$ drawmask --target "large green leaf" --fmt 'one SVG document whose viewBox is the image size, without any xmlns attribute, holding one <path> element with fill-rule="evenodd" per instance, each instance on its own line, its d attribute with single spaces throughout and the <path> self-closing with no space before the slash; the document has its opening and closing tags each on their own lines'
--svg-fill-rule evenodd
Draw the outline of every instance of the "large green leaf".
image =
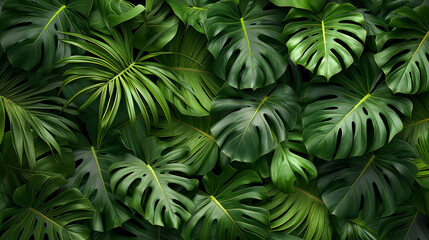
<svg viewBox="0 0 429 240">
<path fill-rule="evenodd" d="M 390 89 L 395 93 L 413 93 L 429 91 L 429 77 L 428 73 L 429 69 L 429 61 L 428 57 L 429 53 L 428 39 L 429 33 L 429 18 L 427 14 L 429 10 L 429 6 L 421 6 L 414 9 L 405 7 L 395 11 L 399 16 L 392 18 L 389 24 L 390 27 L 394 27 L 394 30 L 378 35 L 376 41 L 378 50 L 383 50 L 374 56 L 377 63 L 382 69 L 386 75 L 386 82 Z M 392 44 L 388 42 L 394 40 Z"/>
<path fill-rule="evenodd" d="M 205 32 L 205 28 L 203 23 L 207 16 L 208 7 L 212 4 L 216 2 L 216 0 L 167 0 L 167 2 L 172 8 L 175 13 L 184 23 L 192 26 L 201 33 Z"/>
<path fill-rule="evenodd" d="M 420 213 L 416 209 L 413 205 L 408 205 L 404 206 L 398 207 L 397 211 L 392 215 L 381 219 L 379 224 L 378 233 L 379 239 L 400 240 L 414 240 L 418 239 L 423 240 L 428 238 L 429 234 L 429 218 Z"/>
<path fill-rule="evenodd" d="M 227 87 L 223 89 L 213 102 L 211 114 L 227 114 L 225 117 L 212 126 L 211 131 L 222 151 L 234 161 L 250 162 L 254 162 L 261 156 L 274 150 L 278 142 L 284 141 L 286 137 L 286 130 L 291 129 L 295 126 L 297 116 L 300 111 L 300 107 L 296 100 L 298 100 L 292 89 L 284 83 L 276 86 L 269 86 L 253 92 L 242 91 Z"/>
<path fill-rule="evenodd" d="M 6 62 L 0 64 L 0 143 L 6 128 L 11 128 L 13 146 L 17 154 L 20 166 L 22 164 L 24 151 L 30 168 L 36 167 L 36 151 L 34 143 L 34 137 L 39 136 L 50 148 L 54 149 L 61 154 L 61 148 L 56 138 L 73 141 L 76 139 L 69 127 L 78 128 L 73 122 L 59 115 L 61 108 L 58 103 L 63 104 L 64 100 L 56 96 L 52 96 L 52 92 L 55 92 L 60 83 L 48 83 L 55 75 L 47 76 L 33 81 L 27 81 L 28 74 L 24 72 L 12 70 L 10 64 Z"/>
<path fill-rule="evenodd" d="M 289 56 L 294 63 L 298 65 L 302 65 L 312 72 L 317 68 L 317 75 L 325 76 L 328 80 L 334 75 L 338 73 L 342 70 L 342 63 L 347 69 L 353 62 L 355 57 L 359 57 L 364 49 L 363 43 L 365 42 L 366 32 L 362 26 L 364 23 L 364 18 L 360 13 L 352 12 L 355 8 L 349 4 L 328 3 L 321 13 L 312 13 L 305 10 L 295 9 L 291 9 L 286 18 L 289 23 L 285 26 L 283 34 L 286 36 L 291 36 L 286 45 L 289 50 Z"/>
<path fill-rule="evenodd" d="M 91 202 L 96 210 L 93 214 L 90 224 L 91 229 L 99 232 L 107 231 L 120 226 L 127 220 L 131 218 L 126 209 L 121 204 L 117 196 L 112 193 L 110 187 L 110 178 L 108 173 L 108 169 L 111 164 L 118 160 L 116 157 L 101 150 L 96 150 L 92 147 L 81 147 L 75 150 L 74 153 L 76 164 L 76 172 L 74 176 L 68 180 L 66 187 L 74 187 L 79 189 L 85 197 L 89 198 Z"/>
<path fill-rule="evenodd" d="M 264 208 L 270 211 L 270 223 L 272 231 L 285 233 L 299 236 L 306 240 L 332 239 L 332 229 L 329 217 L 329 211 L 319 196 L 316 183 L 312 182 L 303 188 L 295 187 L 296 192 L 287 194 L 283 193 L 271 185 L 266 186 L 271 201 L 264 204 Z"/>
<path fill-rule="evenodd" d="M 407 118 L 403 120 L 404 126 L 401 132 L 396 136 L 399 138 L 408 142 L 413 146 L 417 143 L 418 139 L 423 135 L 429 130 L 429 93 L 425 93 L 418 95 L 412 95 L 410 99 L 413 104 L 413 109 L 411 118 Z"/>
<path fill-rule="evenodd" d="M 271 44 L 281 39 L 281 35 L 283 12 L 279 9 L 264 10 L 266 3 L 260 0 L 240 0 L 238 5 L 232 1 L 220 1 L 210 6 L 207 13 L 207 18 L 204 22 L 206 29 L 206 34 L 209 40 L 208 48 L 212 53 L 216 59 L 214 66 L 214 70 L 218 76 L 227 81 L 231 86 L 241 89 L 250 88 L 254 89 L 263 87 L 272 84 L 283 74 L 286 69 L 287 64 L 284 58 Z"/>
<path fill-rule="evenodd" d="M 198 192 L 194 199 L 196 206 L 191 217 L 185 225 L 183 229 L 182 235 L 186 240 L 191 239 L 267 239 L 269 235 L 269 228 L 268 211 L 260 207 L 252 206 L 251 200 L 262 200 L 266 198 L 266 190 L 261 186 L 253 186 L 257 183 L 261 183 L 259 176 L 253 171 L 248 170 L 238 171 L 228 166 L 224 169 L 220 175 L 216 175 L 211 172 L 204 176 L 202 181 L 206 192 Z"/>
<path fill-rule="evenodd" d="M 417 168 L 409 159 L 415 157 L 415 153 L 410 145 L 400 140 L 394 140 L 377 152 L 364 155 L 364 156 L 341 160 L 336 160 L 322 165 L 319 169 L 320 176 L 318 183 L 319 189 L 323 193 L 322 198 L 323 200 L 334 215 L 345 218 L 357 218 L 361 212 L 364 219 L 368 218 L 375 215 L 387 216 L 395 212 L 396 206 L 402 203 L 410 197 L 411 190 L 411 186 L 414 182 Z"/>
<path fill-rule="evenodd" d="M 309 10 L 314 12 L 318 12 L 324 7 L 326 0 L 270 0 L 270 2 L 271 2 L 278 6 L 283 7 L 290 7 L 304 9 Z"/>
<path fill-rule="evenodd" d="M 10 61 L 14 66 L 18 66 L 28 71 L 41 64 L 39 70 L 46 72 L 52 70 L 62 58 L 70 56 L 71 52 L 70 46 L 60 41 L 60 39 L 69 38 L 62 32 L 82 32 L 87 28 L 86 23 L 83 17 L 88 16 L 92 5 L 92 0 L 76 0 L 72 1 L 62 0 L 6 0 L 3 5 L 2 13 L 0 17 L 1 26 L 0 27 L 0 42 L 6 53 Z"/>
<path fill-rule="evenodd" d="M 189 191 L 196 187 L 198 181 L 177 175 L 176 173 L 180 173 L 189 174 L 191 170 L 187 165 L 177 162 L 186 156 L 187 152 L 183 149 L 174 149 L 166 153 L 165 151 L 168 145 L 154 138 L 147 138 L 142 144 L 146 162 L 131 155 L 124 155 L 121 161 L 114 162 L 109 169 L 110 174 L 112 174 L 110 181 L 112 190 L 118 194 L 122 199 L 125 199 L 127 204 L 145 217 L 151 223 L 155 225 L 173 227 L 177 229 L 182 219 L 187 220 L 190 216 L 190 212 L 194 207 L 194 203 L 187 197 L 179 192 L 176 186 L 182 187 Z M 131 192 L 131 196 L 127 194 Z"/>
<path fill-rule="evenodd" d="M 82 110 L 86 109 L 91 103 L 99 99 L 99 105 L 98 120 L 99 124 L 97 137 L 99 143 L 104 138 L 116 117 L 121 104 L 125 103 L 131 123 L 135 126 L 136 111 L 140 111 L 146 123 L 148 129 L 152 122 L 157 123 L 159 112 L 157 103 L 168 120 L 170 120 L 170 111 L 166 100 L 161 91 L 154 82 L 158 79 L 175 94 L 184 101 L 186 101 L 179 89 L 176 85 L 185 84 L 179 77 L 168 69 L 164 65 L 149 60 L 161 54 L 162 53 L 149 54 L 135 57 L 133 51 L 133 38 L 130 31 L 124 30 L 122 36 L 116 31 L 113 32 L 113 38 L 99 34 L 95 34 L 95 38 L 79 34 L 69 34 L 79 39 L 73 40 L 63 40 L 66 42 L 88 51 L 92 54 L 88 56 L 75 55 L 62 60 L 65 63 L 75 63 L 74 67 L 65 72 L 66 79 L 64 80 L 63 87 L 75 81 L 90 81 L 92 84 L 82 89 L 78 92 L 68 101 L 66 105 L 82 94 L 91 93 L 91 94 L 80 108 Z"/>
<path fill-rule="evenodd" d="M 286 193 L 294 191 L 295 181 L 304 180 L 305 183 L 308 183 L 309 181 L 317 176 L 317 170 L 313 163 L 307 159 L 306 159 L 295 153 L 295 150 L 301 146 L 302 146 L 302 136 L 295 134 L 291 134 L 289 133 L 287 138 L 288 139 L 280 143 L 278 141 L 275 149 L 270 168 L 271 178 L 274 185 L 279 189 Z"/>
<path fill-rule="evenodd" d="M 89 235 L 89 230 L 86 225 L 81 222 L 91 217 L 93 209 L 88 199 L 84 198 L 78 189 L 68 189 L 58 194 L 55 193 L 66 183 L 65 179 L 59 175 L 49 177 L 45 175 L 34 175 L 29 179 L 28 184 L 17 188 L 13 196 L 13 200 L 16 207 L 8 208 L 0 213 L 0 240 L 41 239 L 50 239 L 54 240 L 65 239 L 77 239 L 81 240 L 86 239 Z"/>
<path fill-rule="evenodd" d="M 358 156 L 368 151 L 376 150 L 392 139 L 403 127 L 399 112 L 406 116 L 411 116 L 412 103 L 408 99 L 393 95 L 381 78 L 381 74 L 371 55 L 365 55 L 357 65 L 334 77 L 331 84 L 315 84 L 310 86 L 305 95 L 308 103 L 303 116 L 304 127 L 303 135 L 305 144 L 310 153 L 327 160 Z"/>
<path fill-rule="evenodd" d="M 219 154 L 219 149 L 213 136 L 210 131 L 210 118 L 206 117 L 202 118 L 197 118 L 184 117 L 173 119 L 171 126 L 166 122 L 161 122 L 159 126 L 160 130 L 155 130 L 151 132 L 152 135 L 163 139 L 168 138 L 165 141 L 176 148 L 185 147 L 190 150 L 187 156 L 179 162 L 187 165 L 187 167 L 191 169 L 191 173 L 197 175 L 203 175 L 212 170 L 217 162 Z"/>
<path fill-rule="evenodd" d="M 213 99 L 219 91 L 223 83 L 212 71 L 213 57 L 207 49 L 207 40 L 205 35 L 200 34 L 191 28 L 187 28 L 182 31 L 182 29 L 178 32 L 177 36 L 173 41 L 166 46 L 165 50 L 175 54 L 161 56 L 157 58 L 159 62 L 163 64 L 169 69 L 185 79 L 188 85 L 193 94 L 190 94 L 187 88 L 181 86 L 181 90 L 186 99 L 184 102 L 179 98 L 174 96 L 169 89 L 164 86 L 160 86 L 166 98 L 178 108 L 182 114 L 196 116 L 204 116 L 209 114 L 211 104 Z"/>
<path fill-rule="evenodd" d="M 174 38 L 177 32 L 179 24 L 179 20 L 174 14 L 170 7 L 165 1 L 161 0 L 153 0 L 153 4 L 150 9 L 146 9 L 145 15 L 138 30 L 135 32 L 134 39 L 134 46 L 140 49 L 147 51 L 158 51 Z"/>
</svg>

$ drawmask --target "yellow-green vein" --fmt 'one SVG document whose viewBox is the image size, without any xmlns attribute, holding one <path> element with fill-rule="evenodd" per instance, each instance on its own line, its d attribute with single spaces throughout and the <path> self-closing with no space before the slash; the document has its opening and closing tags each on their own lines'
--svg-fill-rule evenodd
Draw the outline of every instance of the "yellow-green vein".
<svg viewBox="0 0 429 240">
<path fill-rule="evenodd" d="M 251 64 L 253 68 L 253 59 L 251 49 L 250 42 L 247 32 L 243 18 L 240 18 L 240 20 L 242 27 L 247 43 L 249 51 L 250 58 L 251 60 Z"/>
<path fill-rule="evenodd" d="M 33 43 L 34 44 L 35 44 L 44 32 L 55 18 L 67 7 L 64 5 L 62 5 L 55 13 L 50 19 L 41 32 L 37 37 Z"/>
<path fill-rule="evenodd" d="M 227 215 L 234 225 L 240 232 L 245 239 L 247 239 L 245 235 L 243 233 L 240 228 L 236 223 L 234 220 L 223 206 L 217 200 L 213 195 L 210 195 L 210 199 Z"/>
</svg>

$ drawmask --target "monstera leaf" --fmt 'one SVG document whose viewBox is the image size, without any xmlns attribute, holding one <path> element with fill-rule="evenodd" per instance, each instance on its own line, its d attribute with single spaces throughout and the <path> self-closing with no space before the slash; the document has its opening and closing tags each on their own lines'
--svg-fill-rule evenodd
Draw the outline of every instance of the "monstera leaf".
<svg viewBox="0 0 429 240">
<path fill-rule="evenodd" d="M 196 206 L 190 218 L 183 229 L 182 236 L 186 239 L 267 239 L 269 235 L 269 226 L 268 213 L 265 209 L 245 203 L 251 203 L 251 200 L 262 200 L 266 198 L 266 194 L 265 189 L 261 186 L 255 186 L 252 184 L 262 183 L 256 172 L 249 170 L 244 170 L 239 172 L 231 167 L 227 166 L 219 176 L 209 172 L 202 180 L 206 192 L 198 192 L 194 199 Z"/>
<path fill-rule="evenodd" d="M 277 189 L 270 185 L 265 186 L 271 201 L 266 203 L 263 207 L 269 211 L 270 215 L 270 223 L 272 231 L 299 236 L 306 240 L 332 239 L 332 228 L 329 219 L 329 211 L 324 204 L 322 200 L 318 197 L 319 193 L 316 185 L 313 181 L 304 188 L 295 187 L 296 192 L 294 193 L 284 194 Z"/>
<path fill-rule="evenodd" d="M 278 141 L 277 143 L 272 160 L 270 169 L 271 175 L 271 179 L 274 185 L 279 189 L 286 193 L 294 191 L 295 180 L 304 180 L 307 184 L 309 181 L 317 176 L 317 170 L 312 162 L 302 157 L 294 152 L 296 148 L 301 148 L 299 147 L 302 143 L 302 136 L 295 134 L 288 134 L 287 140 L 280 143 Z M 296 141 L 299 141 L 299 146 Z"/>
<path fill-rule="evenodd" d="M 230 87 L 226 87 L 213 102 L 211 114 L 228 113 L 225 117 L 212 126 L 211 131 L 222 151 L 234 161 L 250 162 L 254 162 L 261 156 L 272 151 L 276 146 L 277 142 L 282 142 L 286 137 L 286 130 L 294 127 L 300 109 L 296 96 L 291 88 L 283 83 L 277 86 L 270 86 L 253 92 L 249 92 L 236 90 Z"/>
<path fill-rule="evenodd" d="M 175 16 L 173 12 L 167 3 L 162 0 L 152 0 L 147 2 L 146 6 L 149 2 L 153 2 L 150 8 L 147 6 L 144 18 L 139 29 L 135 32 L 134 39 L 134 46 L 139 49 L 147 51 L 157 51 L 161 49 L 169 42 L 174 38 L 177 32 L 179 24 L 179 19 Z"/>
<path fill-rule="evenodd" d="M 41 150 L 35 148 L 34 136 L 38 136 L 49 146 L 50 150 L 54 149 L 61 154 L 61 148 L 59 143 L 59 139 L 74 141 L 76 138 L 70 129 L 70 127 L 77 129 L 77 126 L 70 120 L 58 115 L 61 110 L 61 106 L 57 105 L 64 103 L 64 99 L 50 95 L 59 87 L 59 83 L 49 83 L 55 75 L 48 76 L 32 81 L 26 81 L 30 74 L 12 69 L 9 63 L 2 58 L 0 60 L 4 63 L 0 63 L 0 144 L 6 128 L 11 130 L 11 140 L 18 158 L 18 165 L 23 165 L 24 154 L 30 168 L 33 169 L 36 167 L 36 151 Z"/>
<path fill-rule="evenodd" d="M 1 24 L 0 29 L 0 42 L 6 53 L 10 61 L 14 66 L 18 66 L 28 71 L 33 69 L 40 64 L 40 71 L 51 71 L 61 59 L 71 55 L 71 47 L 60 40 L 68 37 L 63 32 L 79 32 L 84 31 L 87 27 L 86 23 L 83 17 L 87 17 L 91 9 L 92 4 L 92 0 L 76 0 L 72 1 L 62 0 L 14 0 L 12 1 L 5 1 L 0 19 Z"/>
<path fill-rule="evenodd" d="M 390 140 L 402 129 L 403 125 L 398 112 L 410 117 L 412 106 L 411 101 L 399 96 L 394 96 L 384 82 L 380 81 L 381 75 L 371 55 L 366 55 L 357 65 L 334 77 L 332 85 L 326 84 L 314 84 L 306 91 L 306 98 L 309 103 L 305 110 L 303 119 L 304 125 L 303 135 L 305 144 L 310 153 L 327 160 L 358 156 L 362 155 L 369 150 L 373 151 L 381 147 Z"/>
<path fill-rule="evenodd" d="M 429 230 L 429 218 L 425 216 L 421 213 L 417 211 L 413 205 L 408 205 L 404 206 L 398 207 L 397 211 L 392 215 L 381 219 L 379 224 L 378 233 L 379 239 L 402 240 L 427 239 Z"/>
<path fill-rule="evenodd" d="M 184 23 L 192 26 L 201 33 L 205 33 L 203 22 L 206 19 L 208 7 L 212 4 L 216 2 L 216 0 L 167 0 L 167 2 L 172 8 L 175 13 Z"/>
<path fill-rule="evenodd" d="M 429 18 L 427 14 L 429 10 L 429 6 L 421 6 L 414 9 L 405 7 L 395 11 L 399 16 L 392 18 L 389 24 L 390 27 L 394 27 L 393 31 L 378 35 L 376 41 L 378 50 L 383 50 L 375 55 L 375 59 L 378 64 L 386 75 L 386 82 L 390 89 L 395 93 L 413 93 L 428 91 L 429 89 L 428 73 L 429 69 L 429 63 L 427 55 L 429 54 L 428 38 L 429 34 Z M 395 43 L 389 44 L 392 39 Z"/>
<path fill-rule="evenodd" d="M 160 138 L 167 139 L 166 142 L 175 147 L 186 147 L 190 149 L 188 156 L 179 162 L 185 164 L 192 169 L 192 174 L 199 175 L 203 175 L 212 170 L 218 160 L 219 150 L 215 140 L 210 131 L 210 118 L 206 117 L 202 118 L 197 118 L 183 117 L 180 119 L 173 119 L 171 126 L 166 122 L 161 122 L 159 126 L 161 129 L 152 131 L 151 134 Z"/>
<path fill-rule="evenodd" d="M 260 0 L 240 0 L 238 5 L 232 1 L 221 1 L 210 6 L 207 13 L 207 18 L 204 22 L 206 29 L 206 34 L 209 40 L 208 48 L 212 53 L 216 59 L 214 66 L 214 70 L 218 76 L 225 80 L 233 87 L 241 89 L 250 88 L 254 89 L 263 87 L 272 84 L 285 72 L 287 64 L 283 56 L 271 45 L 281 38 L 281 31 L 282 27 L 281 22 L 284 17 L 280 9 L 270 10 L 263 10 L 266 4 Z"/>
<path fill-rule="evenodd" d="M 186 150 L 182 149 L 175 149 L 166 153 L 165 152 L 168 145 L 154 138 L 148 138 L 141 144 L 144 150 L 146 162 L 139 159 L 131 155 L 124 155 L 122 160 L 113 163 L 109 169 L 110 174 L 112 174 L 110 181 L 112 189 L 133 208 L 145 217 L 150 223 L 156 225 L 173 227 L 177 229 L 182 219 L 187 220 L 191 214 L 189 213 L 194 207 L 194 203 L 189 199 L 174 188 L 173 187 L 178 186 L 182 187 L 189 191 L 193 189 L 199 181 L 188 179 L 171 172 L 190 173 L 190 169 L 184 164 L 177 162 L 186 156 Z M 130 197 L 126 195 L 132 193 Z"/>
<path fill-rule="evenodd" d="M 271 2 L 278 6 L 283 7 L 290 7 L 304 9 L 309 10 L 314 12 L 318 12 L 322 9 L 325 4 L 326 0 L 270 0 L 270 2 Z"/>
<path fill-rule="evenodd" d="M 361 26 L 364 24 L 364 18 L 360 13 L 352 12 L 355 8 L 349 4 L 328 3 L 321 13 L 312 13 L 308 11 L 292 8 L 286 18 L 289 23 L 285 26 L 283 34 L 290 37 L 287 43 L 290 59 L 296 64 L 302 65 L 312 72 L 317 68 L 317 75 L 325 76 L 328 80 L 334 75 L 342 70 L 342 63 L 347 68 L 354 62 L 353 57 L 359 57 L 364 49 L 363 43 L 365 42 L 366 32 Z"/>
<path fill-rule="evenodd" d="M 189 86 L 189 88 L 181 87 L 181 91 L 186 98 L 185 101 L 177 97 L 164 85 L 160 86 L 163 91 L 164 96 L 177 107 L 182 114 L 194 116 L 205 116 L 209 114 L 212 101 L 223 85 L 223 81 L 216 76 L 212 70 L 213 57 L 207 49 L 207 39 L 204 35 L 200 34 L 191 28 L 187 28 L 178 32 L 177 37 L 173 40 L 165 47 L 165 51 L 176 54 L 170 55 L 171 54 L 158 57 L 157 60 L 171 70 L 185 79 Z M 188 93 L 193 92 L 193 94 Z"/>
<path fill-rule="evenodd" d="M 0 213 L 0 240 L 37 239 L 70 239 L 83 240 L 89 236 L 89 230 L 81 221 L 91 218 L 93 208 L 88 199 L 84 198 L 78 190 L 73 188 L 65 190 L 58 194 L 54 194 L 67 182 L 64 178 L 59 175 L 49 177 L 45 175 L 35 175 L 29 179 L 28 184 L 17 188 L 13 196 L 13 200 L 16 207 L 7 208 Z"/>
<path fill-rule="evenodd" d="M 419 95 L 413 95 L 410 99 L 413 104 L 413 109 L 411 118 L 407 118 L 403 120 L 404 126 L 401 132 L 396 136 L 399 138 L 408 142 L 413 146 L 417 143 L 418 139 L 423 135 L 429 130 L 429 93 L 424 93 Z"/>
<path fill-rule="evenodd" d="M 341 160 L 332 161 L 321 166 L 319 170 L 320 177 L 318 183 L 319 188 L 323 194 L 322 199 L 334 215 L 345 218 L 356 218 L 362 210 L 363 219 L 369 218 L 378 212 L 383 216 L 387 216 L 394 213 L 396 205 L 401 204 L 410 197 L 411 190 L 411 186 L 414 182 L 417 168 L 409 159 L 415 157 L 415 153 L 410 145 L 400 140 L 394 140 L 389 144 L 385 145 L 382 149 L 375 153 L 366 154 L 364 156 Z M 381 207 L 377 206 L 381 201 Z"/>
<path fill-rule="evenodd" d="M 76 172 L 74 176 L 68 180 L 66 187 L 74 187 L 79 189 L 85 197 L 89 198 L 94 207 L 97 211 L 93 213 L 93 216 L 90 222 L 91 229 L 102 232 L 107 231 L 120 226 L 131 217 L 118 201 L 118 197 L 112 193 L 110 187 L 108 169 L 111 164 L 117 160 L 114 156 L 99 150 L 95 150 L 93 146 L 86 148 L 82 147 L 75 150 L 74 152 L 76 164 Z"/>
</svg>

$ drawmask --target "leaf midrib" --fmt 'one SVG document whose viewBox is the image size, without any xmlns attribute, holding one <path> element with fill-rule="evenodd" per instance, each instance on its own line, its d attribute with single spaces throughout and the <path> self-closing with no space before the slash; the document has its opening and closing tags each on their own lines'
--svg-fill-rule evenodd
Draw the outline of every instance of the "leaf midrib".
<svg viewBox="0 0 429 240">
<path fill-rule="evenodd" d="M 411 58 L 408 62 L 407 65 L 404 70 L 402 74 L 402 76 L 404 75 L 414 58 L 417 53 L 423 44 L 429 36 L 429 30 L 425 35 L 417 48 L 413 54 Z"/>
<path fill-rule="evenodd" d="M 32 45 L 34 45 L 38 40 L 41 36 L 46 30 L 54 19 L 66 8 L 66 5 L 62 5 L 49 20 L 48 22 L 40 33 L 35 40 Z"/>
<path fill-rule="evenodd" d="M 70 232 L 70 231 L 57 223 L 56 222 L 45 215 L 37 210 L 31 207 L 26 208 L 29 210 L 36 215 L 37 215 L 50 222 L 55 225 L 59 227 L 63 230 Z"/>
<path fill-rule="evenodd" d="M 217 206 L 218 207 L 226 214 L 234 225 L 239 231 L 244 238 L 245 239 L 247 239 L 245 235 L 243 233 L 240 228 L 234 220 L 230 215 L 228 212 L 216 198 L 212 195 L 210 195 L 210 200 L 214 202 Z"/>
<path fill-rule="evenodd" d="M 332 131 L 336 129 L 338 125 L 342 122 L 353 112 L 363 103 L 372 95 L 369 93 L 368 93 L 345 115 L 333 128 L 329 131 L 321 141 L 323 141 L 330 135 Z"/>
</svg>

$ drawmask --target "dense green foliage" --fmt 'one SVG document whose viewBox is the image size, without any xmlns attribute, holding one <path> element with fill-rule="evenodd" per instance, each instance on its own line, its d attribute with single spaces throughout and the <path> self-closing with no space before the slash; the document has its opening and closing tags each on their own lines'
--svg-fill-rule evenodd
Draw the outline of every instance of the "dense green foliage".
<svg viewBox="0 0 429 240">
<path fill-rule="evenodd" d="M 429 239 L 429 1 L 424 0 L 60 0 L 0 0 L 0 240 L 90 239 L 245 240 L 259 239 L 274 240 L 340 240 Z"/>
</svg>

